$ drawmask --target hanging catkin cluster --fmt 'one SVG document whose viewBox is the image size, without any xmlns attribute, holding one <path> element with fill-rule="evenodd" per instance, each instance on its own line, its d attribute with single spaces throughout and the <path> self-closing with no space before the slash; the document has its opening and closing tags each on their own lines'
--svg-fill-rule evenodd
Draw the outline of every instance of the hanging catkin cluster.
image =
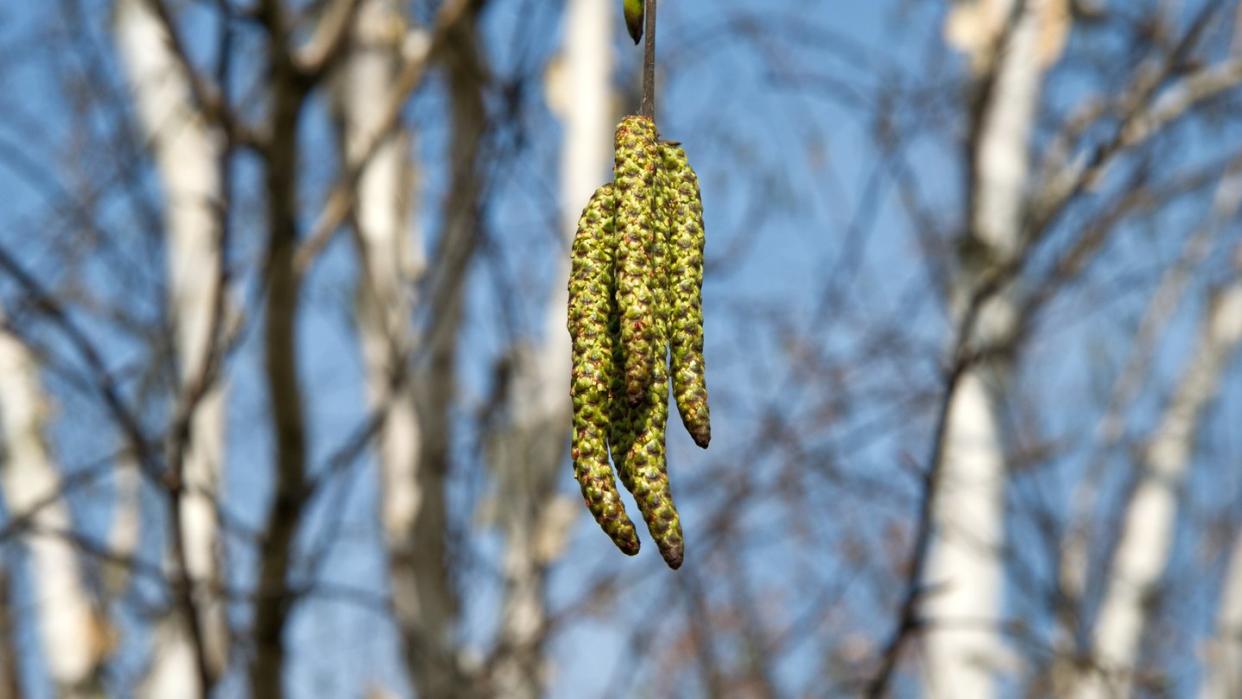
<svg viewBox="0 0 1242 699">
<path fill-rule="evenodd" d="M 626 116 L 617 127 L 614 182 L 598 188 L 582 213 L 572 248 L 568 324 L 572 340 L 573 461 L 575 478 L 596 521 L 622 551 L 633 556 L 639 549 L 639 540 L 614 482 L 608 454 L 624 486 L 633 495 L 664 560 L 673 568 L 680 567 L 685 549 L 679 516 L 672 500 L 667 471 L 665 444 L 670 382 L 684 426 L 699 447 L 708 447 L 710 429 L 703 352 L 703 322 L 701 293 L 705 236 L 698 179 L 679 145 L 659 142 L 653 121 L 639 116 Z"/>
</svg>

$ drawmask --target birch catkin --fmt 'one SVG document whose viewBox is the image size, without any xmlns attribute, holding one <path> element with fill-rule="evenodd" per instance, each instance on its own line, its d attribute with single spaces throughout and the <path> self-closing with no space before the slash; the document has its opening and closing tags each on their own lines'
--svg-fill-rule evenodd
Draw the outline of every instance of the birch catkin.
<svg viewBox="0 0 1242 699">
<path fill-rule="evenodd" d="M 669 334 L 672 362 L 673 390 L 684 426 L 698 446 L 706 449 L 710 440 L 710 422 L 705 372 L 703 314 L 701 295 L 703 275 L 705 236 L 701 198 L 698 179 L 683 149 L 677 144 L 664 143 L 660 147 L 661 158 L 660 185 L 668 201 L 671 223 L 668 236 L 669 250 L 667 267 L 670 297 L 668 304 Z"/>
<path fill-rule="evenodd" d="M 601 527 L 623 552 L 633 556 L 640 550 L 639 540 L 618 493 L 608 458 L 609 400 L 614 375 L 619 372 L 619 364 L 614 365 L 614 336 L 609 322 L 616 316 L 614 295 L 615 283 L 615 213 L 616 201 L 612 185 L 604 185 L 595 192 L 582 213 L 572 245 L 572 260 L 569 290 L 568 324 L 572 342 L 572 366 L 571 389 L 573 412 L 572 456 L 575 476 L 590 511 Z"/>
<path fill-rule="evenodd" d="M 652 341 L 654 352 L 651 378 L 642 401 L 636 406 L 619 399 L 622 386 L 616 379 L 613 383 L 614 396 L 611 411 L 610 447 L 617 470 L 625 487 L 633 494 L 651 535 L 667 564 L 674 569 L 680 567 L 684 556 L 684 541 L 679 515 L 673 502 L 667 468 L 666 449 L 669 379 L 668 375 L 669 281 L 667 261 L 667 238 L 670 221 L 665 189 L 656 187 L 652 191 L 655 215 L 653 219 L 654 234 L 649 250 L 652 262 L 652 274 L 649 285 L 654 304 Z M 614 362 L 620 358 L 620 353 L 614 353 Z M 617 341 L 614 347 L 622 347 Z"/>
<path fill-rule="evenodd" d="M 653 269 L 651 255 L 654 233 L 653 227 L 655 183 L 659 152 L 656 142 L 656 130 L 652 120 L 639 116 L 626 116 L 616 130 L 614 183 L 617 199 L 617 300 L 621 316 L 620 335 L 623 348 L 626 396 L 631 405 L 637 405 L 646 397 L 654 363 L 655 303 L 650 286 Z"/>
<path fill-rule="evenodd" d="M 665 441 L 665 431 L 668 415 L 668 380 L 666 367 L 657 362 L 647 397 L 642 405 L 636 407 L 627 405 L 616 406 L 613 416 L 619 419 L 610 433 L 617 435 L 611 443 L 613 458 L 623 482 L 633 495 L 661 555 L 670 567 L 676 569 L 682 564 L 684 553 L 684 540 L 679 516 L 672 497 L 667 468 Z"/>
<path fill-rule="evenodd" d="M 672 497 L 667 465 L 666 438 L 670 382 L 686 429 L 698 445 L 706 449 L 711 438 L 703 349 L 703 313 L 701 296 L 705 239 L 698 179 L 679 145 L 658 143 L 654 124 L 647 117 L 627 116 L 617 127 L 614 183 L 599 188 L 582 214 L 573 244 L 568 323 L 572 339 L 573 462 L 575 474 L 592 515 L 622 551 L 633 555 L 639 548 L 639 541 L 622 503 L 609 466 L 609 455 L 624 486 L 631 492 L 666 563 L 676 570 L 684 560 L 684 539 L 679 516 Z"/>
</svg>

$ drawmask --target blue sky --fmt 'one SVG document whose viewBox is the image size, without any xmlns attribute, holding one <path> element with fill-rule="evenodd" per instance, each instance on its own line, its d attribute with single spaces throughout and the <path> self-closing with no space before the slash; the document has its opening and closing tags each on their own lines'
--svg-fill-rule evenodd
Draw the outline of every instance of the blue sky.
<svg viewBox="0 0 1242 699">
<path fill-rule="evenodd" d="M 892 64 L 893 79 L 918 68 L 936 12 L 917 10 L 904 17 L 877 3 L 751 0 L 732 4 L 725 18 L 717 2 L 682 0 L 663 4 L 661 22 L 661 122 L 663 134 L 682 140 L 702 178 L 709 236 L 708 259 L 729 273 L 709 276 L 705 287 L 711 379 L 716 387 L 741 382 L 736 411 L 718 410 L 714 451 L 736 450 L 749 433 L 747 404 L 764 405 L 770 396 L 749 394 L 767 384 L 766 395 L 783 390 L 785 369 L 777 362 L 752 361 L 770 353 L 774 339 L 751 333 L 723 309 L 738 302 L 781 305 L 796 319 L 810 316 L 823 270 L 850 266 L 836 242 L 856 226 L 863 258 L 904 259 L 898 278 L 871 279 L 861 270 L 866 295 L 889 296 L 921 275 L 907 240 L 886 206 L 892 195 L 883 182 L 876 187 L 879 205 L 859 213 L 859 197 L 873 177 L 876 159 L 864 123 L 835 101 L 781 77 L 836 83 L 863 95 L 873 88 L 859 63 Z M 318 264 L 307 285 L 300 332 L 306 352 L 302 372 L 314 394 L 307 404 L 315 463 L 319 463 L 364 418 L 359 362 L 347 317 L 355 268 L 343 235 Z M 547 125 L 529 130 L 531 161 L 540 165 L 500 174 L 489 217 L 520 223 L 499 242 L 505 267 L 522 281 L 518 333 L 537 331 L 544 288 L 538 281 L 560 250 L 545 223 L 558 220 L 546 207 L 555 201 L 559 128 L 534 93 L 522 113 Z M 293 626 L 292 687 L 304 697 L 346 690 L 371 674 L 386 684 L 397 682 L 391 628 L 374 615 L 345 605 L 310 601 Z M 57 179 L 76 169 L 103 170 L 102 164 L 75 161 L 70 146 L 76 126 L 56 80 L 79 57 L 58 55 L 45 38 L 0 73 L 12 110 L 0 126 L 0 140 L 36 154 L 42 173 Z M 229 454 L 226 499 L 229 510 L 249 526 L 259 526 L 267 496 L 268 433 L 260 426 L 266 414 L 254 331 L 230 365 Z M 345 525 L 327 570 L 330 579 L 354 584 L 383 580 L 373 526 L 373 473 L 368 459 L 345 477 L 355 484 L 344 502 Z M 622 648 L 617 632 L 588 624 L 557 641 L 554 696 L 592 696 Z M 496 282 L 487 269 L 476 269 L 463 347 L 477 348 L 463 359 L 463 403 L 481 401 L 493 356 L 507 341 L 487 319 L 498 315 Z M 55 280 L 52 237 L 31 239 L 26 227 L 49 216 L 47 200 L 25 172 L 0 168 L 0 187 L 11 195 L 3 233 L 8 244 L 21 244 L 23 260 Z M 537 66 L 557 49 L 556 33 L 528 45 L 519 39 L 517 2 L 495 2 L 486 26 L 484 44 L 496 72 L 513 71 L 517 59 Z M 56 450 L 66 464 L 84 462 L 116 447 L 107 431 L 83 432 L 76 418 L 102 419 L 96 405 L 68 387 L 62 387 L 67 416 L 54 427 Z M 10 3 L 0 7 L 0 35 L 10 47 L 64 23 L 51 3 Z M 425 162 L 440 161 L 447 133 L 442 100 L 434 81 L 410 109 Z M 553 605 L 582 585 L 580 563 L 611 555 L 589 527 L 579 527 L 568 563 L 553 576 Z M 469 636 L 482 638 L 493 623 L 497 589 L 487 581 L 467 584 Z M 252 274 L 260 248 L 259 220 L 245 213 L 235 220 L 239 270 Z M 83 3 L 102 70 L 115 76 L 117 68 L 106 33 L 106 2 Z M 443 170 L 427 169 L 418 224 L 433 243 L 439 223 L 435 206 L 444 192 Z M 683 474 L 702 473 L 707 459 L 675 428 L 669 434 L 675 487 Z M 139 241 L 147 234 L 123 203 L 103 203 L 97 211 L 123 240 Z M 302 123 L 308 152 L 331 161 L 330 139 L 322 109 L 314 105 Z M 783 33 L 722 42 L 722 22 L 775 17 Z M 184 27 L 193 55 L 211 62 L 209 13 L 199 9 Z M 639 54 L 617 24 L 618 88 L 633 77 Z M 96 328 L 117 368 L 140 357 L 129 339 L 112 337 L 102 323 Z M 126 298 L 115 268 L 102 261 L 91 286 L 114 298 Z M 659 562 L 647 555 L 630 564 L 652 569 L 631 597 L 644 600 L 660 583 Z M 537 4 L 524 21 L 559 33 L 558 5 Z M 135 258 L 144 290 L 159 278 L 160 253 L 157 249 Z M 307 221 L 330 168 L 307 168 Z M 229 548 L 235 579 L 246 580 L 253 562 L 245 545 Z M 91 529 L 106 526 L 111 511 L 96 498 L 81 510 Z M 238 165 L 239 202 L 258 173 L 254 162 L 244 158 Z M 460 435 L 463 470 L 484 468 L 464 433 Z M 689 537 L 702 525 L 693 507 L 685 514 Z M 151 315 L 159 314 L 158 298 L 134 298 Z M 478 551 L 495 556 L 498 543 L 484 536 Z M 147 170 L 143 177 L 149 197 L 158 197 L 158 187 Z M 840 47 L 821 52 L 815 44 L 826 35 Z M 829 57 L 823 65 L 805 64 L 807 53 Z M 573 484 L 566 467 L 559 487 L 572 493 Z M 92 128 L 105 134 L 112 125 L 100 120 Z M 31 129 L 4 133 L 16 123 Z"/>
<path fill-rule="evenodd" d="M 711 0 L 668 0 L 660 9 L 661 131 L 684 144 L 702 179 L 708 232 L 707 353 L 716 424 L 711 451 L 697 451 L 673 420 L 669 440 L 674 488 L 687 493 L 687 538 L 706 539 L 702 494 L 688 490 L 722 460 L 748 452 L 764 407 L 781 400 L 792 415 L 821 403 L 825 387 L 800 384 L 784 342 L 763 320 L 787 316 L 790 332 L 836 357 L 867 350 L 891 326 L 903 327 L 909 362 L 882 356 L 860 373 L 869 408 L 849 428 L 880 420 L 904 398 L 893 387 L 925 385 L 938 369 L 947 325 L 940 304 L 927 290 L 926 262 L 893 188 L 892 163 L 877 152 L 866 115 L 881 87 L 905 94 L 921 87 L 921 108 L 900 106 L 884 113 L 909 145 L 900 164 L 910 169 L 942 225 L 958 224 L 962 181 L 960 139 L 960 64 L 938 45 L 941 4 L 831 0 L 734 0 L 726 9 Z M 79 222 L 47 198 L 58 188 L 117 176 L 110 164 L 82 156 L 83 128 L 98 139 L 115 127 L 102 108 L 79 122 L 59 85 L 64 76 L 117 75 L 105 21 L 107 2 L 81 2 L 95 43 L 70 53 L 43 33 L 67 22 L 54 3 L 0 2 L 0 191 L 7 193 L 0 217 L 0 240 L 50 283 L 64 280 L 56 262 Z M 557 200 L 560 129 L 536 89 L 520 103 L 526 141 L 521 162 L 498 173 L 486 215 L 494 259 L 475 263 L 462 342 L 462 417 L 486 400 L 492 363 L 514 333 L 525 338 L 539 332 L 551 263 L 565 252 L 555 229 Z M 301 335 L 313 464 L 320 464 L 364 418 L 360 365 L 349 317 L 356 270 L 347 239 L 341 235 L 316 266 L 305 288 Z M 1049 332 L 1031 347 L 1032 368 L 1018 379 L 1033 403 L 1056 406 L 1062 395 L 1078 396 L 1064 411 L 1045 411 L 1047 434 L 1073 434 L 1088 417 L 1078 411 L 1103 355 L 1121 354 L 1116 338 L 1142 309 L 1150 273 L 1108 304 L 1092 305 L 1089 293 L 1076 294 L 1049 312 Z M 400 683 L 392 628 L 379 615 L 354 605 L 312 598 L 295 619 L 289 679 L 296 696 L 340 696 L 373 680 L 391 687 Z M 269 441 L 256 335 L 252 331 L 231 363 L 227 506 L 247 526 L 260 524 L 268 494 Z M 161 254 L 133 201 L 111 189 L 90 211 L 119 243 L 113 254 L 85 263 L 80 284 L 152 319 L 160 313 Z M 343 513 L 343 525 L 324 573 L 332 581 L 379 591 L 384 581 L 374 519 L 374 465 L 366 458 L 344 475 L 348 495 L 316 510 L 307 534 L 312 540 L 333 515 Z M 616 601 L 626 619 L 647 614 L 648 601 L 669 589 L 667 574 L 651 551 L 624 563 L 582 516 L 566 560 L 552 575 L 551 606 L 576 598 L 600 561 L 637 582 Z M 605 681 L 643 681 L 619 666 L 630 627 L 587 620 L 553 641 L 552 697 L 600 697 Z M 484 28 L 484 45 L 497 76 L 540 69 L 559 44 L 559 3 L 494 0 Z M 443 92 L 433 79 L 408 108 L 424 170 L 417 225 L 434 244 L 445 183 L 447 124 Z M 95 402 L 60 377 L 47 377 L 60 408 L 52 442 L 66 467 L 93 462 L 117 446 Z M 915 420 L 855 451 L 842 469 L 869 473 L 911 496 L 916 482 L 899 463 L 922 458 L 928 426 Z M 1201 211 L 1201 199 L 1128 229 L 1103 271 L 1122 277 L 1143 260 L 1162 262 L 1175 254 L 1178 241 L 1158 231 L 1181 229 Z M 311 220 L 333 169 L 332 136 L 318 99 L 302 123 L 307 155 L 304 222 Z M 236 266 L 252 278 L 261 248 L 261 214 L 254 214 L 256 163 L 244 157 L 237 166 Z M 465 636 L 483 640 L 493 626 L 499 592 L 493 576 L 461 581 L 469 601 Z M 115 369 L 128 375 L 142 368 L 144 345 L 82 314 Z M 487 486 L 474 434 L 466 427 L 456 435 L 459 473 L 453 496 L 464 503 Z M 1175 373 L 1197 326 L 1194 303 L 1181 312 L 1153 371 L 1161 379 Z M 85 531 L 102 531 L 109 519 L 106 478 L 100 491 L 84 493 L 78 508 Z M 614 36 L 618 90 L 631 83 L 639 56 L 618 22 Z M 779 577 L 794 545 L 745 557 L 756 580 Z M 1057 107 L 1098 86 L 1091 75 L 1057 74 Z M 778 681 L 792 691 L 819 659 L 795 652 L 783 663 Z M 197 58 L 210 62 L 210 26 L 199 21 L 185 34 Z M 501 544 L 492 534 L 471 541 L 481 572 L 493 565 Z M 824 287 L 837 282 L 846 301 L 841 315 L 819 316 Z M 783 524 L 779 513 L 762 507 L 747 513 L 747 526 L 760 531 Z M 249 580 L 248 547 L 234 540 L 229 561 L 237 580 Z M 1213 420 L 1237 422 L 1238 376 Z M 824 505 L 860 513 L 845 524 L 873 514 L 872 505 L 841 498 Z M 256 71 L 254 39 L 243 41 L 241 75 Z M 819 440 L 825 455 L 845 449 L 846 436 L 834 433 Z M 876 598 L 852 589 L 851 610 L 875 610 Z M 149 169 L 138 174 L 146 198 L 155 201 L 159 192 Z M 1050 489 L 1064 491 L 1076 467 L 1071 456 Z M 885 533 L 880 526 L 860 528 L 871 543 L 883 545 Z M 1140 416 L 1153 414 L 1164 394 L 1154 391 Z M 570 495 L 575 487 L 567 466 L 558 486 Z M 54 334 L 40 326 L 39 336 L 67 355 Z M 818 526 L 835 534 L 842 522 L 827 516 Z M 835 559 L 825 557 L 826 578 L 841 572 Z M 522 32 L 530 25 L 545 33 L 527 42 Z M 776 472 L 769 454 L 752 465 Z M 0 297 L 12 297 L 12 284 L 0 279 Z"/>
</svg>

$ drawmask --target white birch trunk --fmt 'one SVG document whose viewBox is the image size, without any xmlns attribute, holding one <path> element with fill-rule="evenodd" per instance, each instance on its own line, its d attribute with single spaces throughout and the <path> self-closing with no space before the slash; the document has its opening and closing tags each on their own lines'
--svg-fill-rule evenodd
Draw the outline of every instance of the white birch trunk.
<svg viewBox="0 0 1242 699">
<path fill-rule="evenodd" d="M 1078 699 L 1096 699 L 1130 695 L 1148 611 L 1147 603 L 1167 565 L 1176 523 L 1179 491 L 1190 465 L 1199 415 L 1217 393 L 1223 372 L 1242 337 L 1242 283 L 1234 283 L 1212 298 L 1199 341 L 1143 455 L 1142 475 L 1126 510 L 1118 544 L 1108 575 L 1106 592 L 1095 628 L 1093 654 L 1100 671 L 1091 673 L 1078 687 Z"/>
<path fill-rule="evenodd" d="M 518 351 L 515 363 L 516 374 L 512 391 L 514 423 L 508 442 L 492 459 L 502 492 L 508 493 L 499 521 L 507 542 L 503 563 L 505 588 L 500 635 L 500 646 L 509 649 L 495 670 L 496 685 L 506 698 L 535 699 L 543 694 L 544 672 L 540 643 L 546 619 L 545 586 L 547 565 L 560 553 L 578 508 L 567 499 L 558 499 L 555 482 L 563 458 L 569 415 L 570 342 L 566 329 L 569 263 L 568 254 L 558 257 L 544 318 L 543 343 L 536 351 Z M 561 229 L 566 251 L 575 231 L 582 206 L 606 178 L 612 155 L 612 121 L 611 84 L 614 4 L 595 0 L 570 0 L 566 5 L 563 48 L 547 87 L 549 104 L 561 120 L 564 133 L 561 161 Z"/>
<path fill-rule="evenodd" d="M 1211 641 L 1205 666 L 1205 676 L 1200 693 L 1201 699 L 1231 699 L 1242 695 L 1242 535 L 1238 535 L 1229 558 L 1229 566 L 1222 584 L 1222 593 L 1217 614 L 1215 637 Z M 1231 172 L 1220 188 L 1225 194 L 1218 193 L 1218 198 L 1233 197 L 1229 217 L 1236 215 L 1239 201 L 1242 196 L 1242 177 Z M 1237 55 L 1242 48 L 1242 4 L 1235 11 L 1231 53 Z"/>
<path fill-rule="evenodd" d="M 1242 695 L 1242 534 L 1236 539 L 1230 559 L 1229 569 L 1223 582 L 1222 597 L 1218 614 L 1216 636 L 1213 640 L 1206 666 L 1206 676 L 1200 695 L 1201 699 L 1234 699 Z"/>
<path fill-rule="evenodd" d="M 442 496 L 428 491 L 419 471 L 420 428 L 413 389 L 408 383 L 394 392 L 391 382 L 395 372 L 408 372 L 412 344 L 409 325 L 415 301 L 411 290 L 423 267 L 418 231 L 412 225 L 413 170 L 408 132 L 399 127 L 383 141 L 361 173 L 357 186 L 356 241 L 363 268 L 356 293 L 358 332 L 365 366 L 368 400 L 373 409 L 384 407 L 389 413 L 379 439 L 380 503 L 382 523 L 390 556 L 403 556 L 425 498 Z M 373 107 L 385 100 L 397 73 L 401 35 L 392 29 L 403 25 L 399 12 L 384 0 L 365 0 L 358 12 L 350 58 L 335 88 L 335 99 L 343 122 L 345 155 L 350 163 L 364 157 L 363 149 L 377 137 L 380 115 Z M 402 625 L 439 616 L 425 611 L 426 595 L 418 592 L 424 585 L 404 566 L 392 565 L 392 585 L 398 620 Z"/>
<path fill-rule="evenodd" d="M 389 415 L 379 438 L 382 523 L 389 541 L 398 541 L 408 536 L 423 496 L 417 477 L 419 430 L 413 392 L 408 384 L 395 391 L 391 388 L 395 374 L 407 371 L 411 348 L 410 321 L 414 304 L 413 285 L 422 272 L 421 243 L 412 222 L 413 173 L 408 132 L 400 128 L 386 138 L 363 169 L 357 185 L 356 238 L 362 266 L 356 297 L 358 331 L 366 372 L 368 400 L 373 409 L 385 405 Z M 399 13 L 383 0 L 366 0 L 359 9 L 352 51 L 342 78 L 336 82 L 334 96 L 343 121 L 346 159 L 354 163 L 364 155 L 362 151 L 374 139 L 382 116 L 373 106 L 384 102 L 397 74 L 401 34 L 392 30 L 403 25 Z"/>
<path fill-rule="evenodd" d="M 1153 347 L 1175 313 L 1198 266 L 1211 252 L 1225 225 L 1236 216 L 1242 203 L 1242 171 L 1230 171 L 1217 187 L 1210 216 L 1186 241 L 1178 261 L 1164 273 L 1139 325 L 1124 367 L 1112 387 L 1106 412 L 1095 427 L 1097 453 L 1103 453 L 1115 449 L 1124 435 L 1125 412 L 1144 386 L 1149 373 Z M 1065 538 L 1062 544 L 1059 566 L 1061 588 L 1068 599 L 1081 602 L 1087 590 L 1090 547 L 1090 522 L 1105 473 L 1105 462 L 1099 461 L 1090 466 L 1071 496 Z M 1072 621 L 1058 629 L 1057 656 L 1052 666 L 1051 679 L 1053 690 L 1058 696 L 1069 695 L 1081 674 L 1077 661 L 1075 631 Z"/>
<path fill-rule="evenodd" d="M 993 695 L 993 676 L 1000 661 L 1001 638 L 997 630 L 1002 588 L 1001 547 L 1004 537 L 1002 512 L 1004 477 L 1003 450 L 994 413 L 992 389 L 982 371 L 975 370 L 963 377 L 949 408 L 941 486 L 934 514 L 937 533 L 930 550 L 925 581 L 929 588 L 923 610 L 931 626 L 927 633 L 927 695 L 936 699 L 963 696 L 986 698 Z"/>
<path fill-rule="evenodd" d="M 355 164 L 378 135 L 383 140 L 363 170 L 357 184 L 356 241 L 362 266 L 356 297 L 358 332 L 365 366 L 368 401 L 373 409 L 387 410 L 387 418 L 378 439 L 381 517 L 389 559 L 390 585 L 411 679 L 420 691 L 460 694 L 466 691 L 453 646 L 457 603 L 444 570 L 442 540 L 445 509 L 443 475 L 423 461 L 422 452 L 426 446 L 418 403 L 418 387 L 412 379 L 395 386 L 394 378 L 412 372 L 411 355 L 414 345 L 411 322 L 416 300 L 412 290 L 425 268 L 421 239 L 412 219 L 414 176 L 409 133 L 400 126 L 385 136 L 377 133 L 384 117 L 374 106 L 385 102 L 399 72 L 404 22 L 397 3 L 384 0 L 364 0 L 357 15 L 351 54 L 334 87 L 334 99 L 343 127 L 343 145 L 347 161 Z"/>
<path fill-rule="evenodd" d="M 117 598 L 124 595 L 132 579 L 133 569 L 119 561 L 131 558 L 137 554 L 142 535 L 142 474 L 136 458 L 128 452 L 123 452 L 117 458 L 114 470 L 114 510 L 108 537 L 108 549 L 118 557 L 118 561 L 102 561 L 102 589 L 107 598 Z"/>
<path fill-rule="evenodd" d="M 99 694 L 92 680 L 109 647 L 108 627 L 98 613 L 84 585 L 77 553 L 63 534 L 74 530 L 66 501 L 57 498 L 62 481 L 44 440 L 48 408 L 41 386 L 37 361 L 20 341 L 8 333 L 0 332 L 0 419 L 3 438 L 3 495 L 10 518 L 34 512 L 30 519 L 32 533 L 24 539 L 28 550 L 33 603 L 45 662 L 60 697 L 85 697 Z"/>
<path fill-rule="evenodd" d="M 222 135 L 208 126 L 194 107 L 190 86 L 173 52 L 165 27 L 143 0 L 119 0 L 115 20 L 116 40 L 138 104 L 138 112 L 158 167 L 166 203 L 165 217 L 168 239 L 169 306 L 172 311 L 180 379 L 184 386 L 200 377 L 209 358 L 214 305 L 220 274 L 220 224 Z M 192 417 L 184 464 L 185 493 L 181 513 L 188 576 L 197 583 L 195 594 L 210 667 L 216 675 L 226 663 L 228 631 L 223 602 L 206 591 L 205 584 L 217 578 L 217 520 L 215 507 L 224 441 L 223 391 L 218 385 L 205 392 Z M 185 621 L 169 618 L 157 634 L 154 662 L 143 692 L 152 697 L 199 696 L 193 652 Z"/>
<path fill-rule="evenodd" d="M 922 610 L 930 625 L 926 638 L 926 684 L 928 697 L 987 699 L 995 693 L 994 679 L 1004 646 L 1000 630 L 1003 575 L 1005 452 L 996 405 L 1004 371 L 1003 367 L 977 366 L 965 372 L 949 403 L 938 493 L 933 502 L 933 535 L 924 582 L 929 591 Z M 1019 236 L 1029 169 L 1028 147 L 1044 67 L 1049 60 L 1040 54 L 1049 0 L 1030 0 L 1019 10 L 1015 25 L 1008 28 L 1002 48 L 993 55 L 991 49 L 1014 9 L 1013 1 L 999 0 L 974 7 L 985 17 L 1005 18 L 1000 23 L 982 21 L 972 30 L 986 35 L 971 42 L 957 41 L 971 47 L 976 65 L 994 71 L 990 99 L 979 125 L 971 228 L 986 251 L 983 267 L 968 259 L 955 289 L 955 312 L 960 318 L 983 269 L 1019 255 Z M 971 346 L 1003 338 L 1013 326 L 1012 302 L 1003 294 L 985 303 L 974 331 Z M 950 36 L 965 30 L 950 25 Z"/>
</svg>

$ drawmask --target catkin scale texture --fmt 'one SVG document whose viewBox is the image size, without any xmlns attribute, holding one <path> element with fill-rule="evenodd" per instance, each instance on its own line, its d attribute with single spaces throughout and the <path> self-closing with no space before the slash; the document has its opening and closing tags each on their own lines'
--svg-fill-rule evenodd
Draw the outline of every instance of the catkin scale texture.
<svg viewBox="0 0 1242 699">
<path fill-rule="evenodd" d="M 620 336 L 623 350 L 626 396 L 631 405 L 637 405 L 646 399 L 655 361 L 656 301 L 652 293 L 653 267 L 651 256 L 654 239 L 654 215 L 655 179 L 659 158 L 655 126 L 651 120 L 640 116 L 626 116 L 617 127 L 615 142 L 614 186 L 617 199 L 617 244 L 616 268 L 618 309 L 621 315 Z"/>
<path fill-rule="evenodd" d="M 673 390 L 684 426 L 698 446 L 706 449 L 710 440 L 710 421 L 705 369 L 702 292 L 705 234 L 701 197 L 698 179 L 683 149 L 678 144 L 661 144 L 660 189 L 664 192 L 671 221 L 668 231 L 668 259 L 666 267 L 669 278 L 669 299 L 667 304 Z"/>
<path fill-rule="evenodd" d="M 634 496 L 652 537 L 666 563 L 673 569 L 680 567 L 684 556 L 684 539 L 678 513 L 673 502 L 667 469 L 666 440 L 669 383 L 668 366 L 669 279 L 667 261 L 667 238 L 670 221 L 664 189 L 653 188 L 655 211 L 653 226 L 655 233 L 650 242 L 649 252 L 652 262 L 651 290 L 654 303 L 654 359 L 651 379 L 639 405 L 629 405 L 627 400 L 619 400 L 623 385 L 614 379 L 610 439 L 613 458 L 624 485 Z M 619 333 L 619 325 L 615 323 L 611 327 Z M 613 347 L 621 347 L 619 340 Z M 620 354 L 614 354 L 615 362 Z"/>
<path fill-rule="evenodd" d="M 630 405 L 627 399 L 619 396 L 612 401 L 610 408 L 610 446 L 614 462 L 623 484 L 633 495 L 664 560 L 673 569 L 680 568 L 684 554 L 684 540 L 679 515 L 673 502 L 667 470 L 665 442 L 668 413 L 668 376 L 666 363 L 656 362 L 653 368 L 653 377 L 643 401 L 637 406 Z M 613 378 L 614 391 L 619 394 L 624 391 L 624 380 Z M 614 361 L 620 357 L 620 342 L 614 343 Z M 619 341 L 619 326 L 613 323 L 613 331 Z"/>
<path fill-rule="evenodd" d="M 569 288 L 568 326 L 572 344 L 571 394 L 573 414 L 572 456 L 575 475 L 589 510 L 601 527 L 623 552 L 634 556 L 640 549 L 638 536 L 621 500 L 608 459 L 609 400 L 614 374 L 619 372 L 619 365 L 614 366 L 614 336 L 609 323 L 616 314 L 614 297 L 615 279 L 615 220 L 616 197 L 611 185 L 604 185 L 595 192 L 582 213 L 571 250 L 572 260 Z"/>
</svg>

